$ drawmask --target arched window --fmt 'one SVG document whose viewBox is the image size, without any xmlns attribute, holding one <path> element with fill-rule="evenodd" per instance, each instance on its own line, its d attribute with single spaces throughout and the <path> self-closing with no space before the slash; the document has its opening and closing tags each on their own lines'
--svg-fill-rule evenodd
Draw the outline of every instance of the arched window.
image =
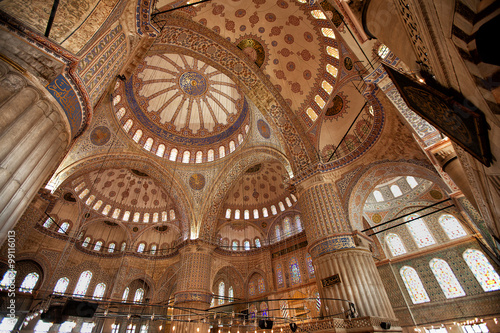
<svg viewBox="0 0 500 333">
<path fill-rule="evenodd" d="M 77 297 L 84 297 L 86 293 L 88 287 L 90 283 L 92 277 L 92 273 L 89 271 L 84 271 L 80 276 L 80 277 L 74 290 L 73 294 Z"/>
<path fill-rule="evenodd" d="M 294 194 L 290 193 L 290 195 L 293 201 L 296 202 L 297 202 L 297 198 Z"/>
<path fill-rule="evenodd" d="M 225 284 L 222 280 L 219 284 L 218 289 L 218 293 L 220 298 L 219 299 L 219 305 L 225 304 L 224 303 L 225 288 Z"/>
<path fill-rule="evenodd" d="M 228 290 L 228 294 L 229 302 L 233 302 L 234 300 L 234 291 L 232 286 L 230 286 Z"/>
<path fill-rule="evenodd" d="M 257 237 L 254 242 L 255 242 L 255 246 L 258 248 L 262 247 L 261 246 L 261 243 L 259 238 Z"/>
<path fill-rule="evenodd" d="M 240 219 L 240 211 L 241 210 L 237 209 L 235 211 L 235 217 L 233 218 L 237 219 Z"/>
<path fill-rule="evenodd" d="M 325 105 L 326 104 L 324 100 L 318 95 L 315 96 L 315 100 L 316 104 L 321 108 L 319 109 L 323 109 L 323 108 Z"/>
<path fill-rule="evenodd" d="M 125 115 L 126 109 L 123 107 L 119 109 L 116 114 L 118 120 L 119 120 Z"/>
<path fill-rule="evenodd" d="M 237 240 L 233 240 L 232 243 L 232 249 L 233 251 L 237 251 L 238 249 L 239 244 Z"/>
<path fill-rule="evenodd" d="M 396 256 L 401 255 L 406 253 L 405 247 L 404 246 L 399 236 L 395 234 L 392 233 L 388 235 L 387 234 L 386 241 L 391 252 L 393 256 Z"/>
<path fill-rule="evenodd" d="M 430 300 L 422 283 L 415 269 L 411 267 L 407 266 L 403 266 L 400 271 L 400 274 L 403 280 L 407 290 L 414 305 L 415 304 L 429 302 Z"/>
<path fill-rule="evenodd" d="M 278 224 L 276 224 L 275 227 L 275 234 L 276 238 L 278 241 L 281 240 L 281 232 L 280 228 Z"/>
<path fill-rule="evenodd" d="M 244 249 L 248 251 L 249 249 L 250 251 L 250 243 L 247 239 L 245 242 L 244 240 Z"/>
<path fill-rule="evenodd" d="M 8 289 L 11 284 L 14 283 L 17 272 L 16 270 L 11 269 L 6 271 L 0 283 L 0 290 L 7 289 Z"/>
<path fill-rule="evenodd" d="M 148 151 L 150 151 L 152 147 L 153 143 L 153 138 L 148 138 L 145 143 L 144 145 L 144 149 Z"/>
<path fill-rule="evenodd" d="M 317 121 L 318 116 L 314 110 L 310 107 L 306 110 L 306 113 L 310 119 L 314 122 L 316 119 Z"/>
<path fill-rule="evenodd" d="M 461 224 L 459 222 L 455 217 L 449 214 L 444 214 L 439 217 L 439 222 L 441 226 L 446 233 L 449 238 L 450 239 L 454 239 L 462 237 L 467 235 Z"/>
<path fill-rule="evenodd" d="M 277 281 L 278 285 L 278 286 L 282 287 L 284 285 L 283 276 L 282 268 L 281 264 L 278 264 L 276 268 Z"/>
<path fill-rule="evenodd" d="M 285 237 L 290 235 L 291 232 L 290 219 L 289 217 L 285 217 L 283 221 L 283 229 L 284 235 Z"/>
<path fill-rule="evenodd" d="M 418 187 L 418 182 L 416 180 L 413 176 L 407 176 L 406 179 L 407 183 L 409 184 L 412 189 L 416 187 L 417 185 Z"/>
<path fill-rule="evenodd" d="M 118 104 L 121 100 L 121 95 L 116 95 L 113 99 L 113 104 L 114 106 Z"/>
<path fill-rule="evenodd" d="M 377 202 L 381 202 L 384 201 L 384 198 L 381 192 L 377 190 L 373 191 L 373 193 L 374 197 Z"/>
<path fill-rule="evenodd" d="M 225 218 L 229 219 L 230 217 L 231 219 L 231 210 L 229 207 L 226 211 Z"/>
<path fill-rule="evenodd" d="M 244 219 L 247 220 L 251 217 L 250 216 L 249 210 L 244 210 Z"/>
<path fill-rule="evenodd" d="M 328 55 L 329 55 L 337 59 L 339 59 L 339 52 L 337 48 L 334 48 L 330 46 L 327 46 L 326 48 Z M 331 93 L 331 92 L 332 91 L 328 92 Z M 325 80 L 324 82 L 326 82 Z M 333 88 L 332 89 L 333 91 Z"/>
<path fill-rule="evenodd" d="M 235 142 L 231 140 L 229 143 L 229 153 L 230 153 L 234 152 L 235 148 Z"/>
<path fill-rule="evenodd" d="M 43 225 L 44 228 L 50 228 L 52 226 L 53 220 L 53 219 L 49 217 L 49 218 L 46 219 Z"/>
<path fill-rule="evenodd" d="M 126 302 L 128 299 L 129 291 L 129 287 L 125 288 L 125 289 L 122 295 L 122 302 Z"/>
<path fill-rule="evenodd" d="M 151 247 L 150 252 L 151 255 L 155 255 L 157 250 L 157 245 L 153 244 Z"/>
<path fill-rule="evenodd" d="M 96 287 L 93 295 L 93 299 L 101 300 L 103 297 L 106 289 L 106 285 L 103 283 L 99 283 Z"/>
<path fill-rule="evenodd" d="M 489 262 L 486 257 L 481 251 L 472 249 L 468 249 L 463 253 L 463 257 L 470 269 L 473 273 L 475 277 L 485 292 L 493 291 L 500 289 L 500 279 L 499 274 L 495 271 L 493 267 Z"/>
<path fill-rule="evenodd" d="M 109 204 L 105 206 L 102 212 L 103 215 L 107 215 L 111 209 L 111 204 L 110 206 Z"/>
<path fill-rule="evenodd" d="M 126 242 L 122 242 L 120 250 L 122 252 L 126 250 Z"/>
<path fill-rule="evenodd" d="M 87 205 L 91 205 L 94 201 L 96 197 L 94 196 L 96 195 L 90 195 L 87 199 L 85 203 Z"/>
<path fill-rule="evenodd" d="M 158 212 L 154 212 L 156 213 L 153 213 L 153 223 L 157 223 L 159 219 L 159 215 Z"/>
<path fill-rule="evenodd" d="M 263 216 L 264 218 L 268 217 L 268 211 L 266 207 L 264 207 L 263 209 L 262 207 Z"/>
<path fill-rule="evenodd" d="M 220 146 L 219 149 L 219 158 L 221 158 L 225 157 L 225 148 L 224 146 Z"/>
<path fill-rule="evenodd" d="M 268 315 L 268 306 L 266 302 L 262 302 L 260 306 L 261 315 L 264 317 L 267 317 Z"/>
<path fill-rule="evenodd" d="M 141 243 L 138 245 L 137 252 L 139 253 L 143 253 L 143 252 L 145 248 L 145 243 Z"/>
<path fill-rule="evenodd" d="M 103 243 L 102 241 L 98 241 L 95 243 L 94 250 L 95 251 L 100 251 Z"/>
<path fill-rule="evenodd" d="M 63 222 L 60 227 L 58 231 L 58 233 L 62 233 L 65 234 L 69 228 L 69 223 L 67 222 Z"/>
<path fill-rule="evenodd" d="M 301 277 L 299 265 L 297 259 L 294 257 L 293 256 L 290 260 L 290 264 L 291 276 L 292 284 L 297 284 L 301 282 Z"/>
<path fill-rule="evenodd" d="M 115 208 L 115 209 L 112 215 L 112 218 L 117 219 L 118 219 L 121 210 L 119 208 Z"/>
<path fill-rule="evenodd" d="M 150 215 L 149 213 L 144 213 L 143 218 L 143 223 L 149 223 L 149 219 Z"/>
<path fill-rule="evenodd" d="M 160 144 L 157 149 L 156 154 L 157 156 L 162 157 L 164 156 L 165 149 L 165 145 L 164 144 Z"/>
<path fill-rule="evenodd" d="M 259 293 L 264 293 L 265 291 L 265 287 L 264 280 L 262 277 L 258 279 L 258 287 Z"/>
<path fill-rule="evenodd" d="M 335 35 L 332 29 L 330 28 L 321 28 L 321 31 L 324 36 L 330 38 L 335 38 Z"/>
<path fill-rule="evenodd" d="M 133 137 L 133 140 L 136 142 L 138 142 L 141 138 L 143 134 L 142 130 L 138 129 L 135 133 Z"/>
<path fill-rule="evenodd" d="M 285 201 L 288 207 L 291 207 L 292 205 L 292 203 L 289 197 L 287 197 L 286 196 Z"/>
<path fill-rule="evenodd" d="M 314 276 L 315 274 L 315 272 L 313 264 L 311 255 L 308 253 L 305 258 L 306 263 L 308 271 L 310 276 Z"/>
<path fill-rule="evenodd" d="M 255 294 L 255 285 L 254 281 L 251 281 L 249 284 L 249 295 L 254 296 Z"/>
<path fill-rule="evenodd" d="M 317 19 L 326 19 L 326 17 L 322 10 L 312 10 L 311 13 L 312 16 Z"/>
<path fill-rule="evenodd" d="M 133 216 L 133 222 L 139 222 L 140 218 L 140 212 L 135 212 Z"/>
<path fill-rule="evenodd" d="M 172 208 L 169 212 L 169 216 L 171 221 L 175 220 L 176 219 L 176 215 L 174 210 Z"/>
<path fill-rule="evenodd" d="M 315 298 L 316 302 L 315 300 L 316 309 L 318 312 L 318 314 L 321 308 L 321 298 L 318 291 L 317 291 L 313 293 L 313 298 Z"/>
<path fill-rule="evenodd" d="M 175 148 L 174 148 L 170 151 L 169 160 L 172 161 L 176 161 L 178 152 L 179 151 Z"/>
<path fill-rule="evenodd" d="M 464 291 L 450 267 L 447 262 L 441 259 L 434 258 L 430 261 L 430 265 L 431 269 L 439 284 L 443 292 L 447 298 L 452 298 L 464 296 L 466 295 Z"/>
<path fill-rule="evenodd" d="M 197 151 L 195 161 L 197 163 L 202 163 L 203 157 L 203 152 L 201 151 Z"/>
<path fill-rule="evenodd" d="M 82 242 L 82 247 L 87 247 L 89 244 L 91 240 L 91 239 L 90 237 L 86 237 L 83 243 Z"/>
<path fill-rule="evenodd" d="M 99 210 L 103 203 L 103 201 L 101 200 L 99 200 L 94 204 L 93 209 L 97 211 Z"/>
<path fill-rule="evenodd" d="M 284 211 L 285 210 L 285 206 L 284 206 L 283 202 L 280 201 L 278 204 L 279 207 L 281 211 Z"/>
<path fill-rule="evenodd" d="M 301 230 L 302 232 L 302 227 L 300 215 L 296 215 L 295 218 L 296 229 L 300 232 Z"/>
<path fill-rule="evenodd" d="M 409 221 L 411 220 L 418 219 L 417 220 L 410 222 L 406 224 L 418 247 L 420 248 L 435 244 L 435 242 L 424 221 L 423 218 L 416 219 L 420 216 L 417 214 L 413 214 L 404 218 L 405 221 Z"/>
<path fill-rule="evenodd" d="M 79 198 L 82 199 L 88 195 L 90 191 L 88 190 L 90 189 L 86 189 L 79 194 Z"/>
<path fill-rule="evenodd" d="M 24 279 L 19 289 L 20 292 L 24 292 L 31 293 L 35 287 L 37 283 L 39 278 L 39 274 L 34 272 L 32 272 L 27 275 Z"/>
<path fill-rule="evenodd" d="M 377 52 L 379 56 L 383 59 L 385 59 L 389 53 L 390 51 L 388 47 L 386 45 L 382 44 L 381 44 L 378 49 Z"/>
<path fill-rule="evenodd" d="M 271 212 L 273 215 L 277 215 L 277 210 L 274 204 L 273 206 L 272 204 L 271 208 Z"/>
<path fill-rule="evenodd" d="M 391 191 L 394 196 L 394 197 L 398 197 L 402 195 L 401 189 L 400 189 L 398 185 L 392 185 L 390 188 Z"/>
<path fill-rule="evenodd" d="M 327 72 L 333 76 L 335 78 L 336 78 L 338 73 L 338 69 L 332 65 L 331 64 L 327 64 L 326 67 Z"/>
<path fill-rule="evenodd" d="M 108 251 L 109 253 L 113 253 L 115 249 L 116 244 L 114 243 L 110 243 L 108 247 Z"/>
<path fill-rule="evenodd" d="M 133 121 L 130 119 L 128 119 L 124 125 L 123 127 L 125 131 L 126 132 L 128 133 L 132 127 L 133 125 Z"/>
<path fill-rule="evenodd" d="M 185 150 L 183 154 L 182 163 L 189 163 L 190 161 L 190 152 L 189 150 Z"/>
<path fill-rule="evenodd" d="M 166 211 L 163 211 L 162 214 L 162 221 L 165 222 L 168 220 L 168 215 Z"/>
<path fill-rule="evenodd" d="M 134 303 L 138 303 L 142 302 L 144 294 L 144 289 L 140 288 L 138 288 L 135 293 L 134 298 Z"/>
<path fill-rule="evenodd" d="M 129 220 L 130 216 L 130 211 L 125 211 L 123 216 L 122 219 L 122 220 L 127 222 Z"/>
<path fill-rule="evenodd" d="M 54 288 L 54 294 L 64 294 L 69 284 L 69 279 L 66 277 L 61 277 L 57 282 Z"/>
<path fill-rule="evenodd" d="M 255 305 L 256 304 L 252 304 L 250 307 L 250 318 L 252 318 L 252 319 L 256 317 L 257 313 L 257 309 Z"/>
<path fill-rule="evenodd" d="M 243 136 L 240 132 L 240 134 L 238 134 L 238 142 L 240 145 L 243 141 Z"/>
<path fill-rule="evenodd" d="M 258 209 L 254 209 L 253 212 L 253 217 L 254 219 L 258 219 L 259 217 L 259 211 Z"/>
<path fill-rule="evenodd" d="M 207 155 L 207 161 L 209 162 L 214 161 L 214 151 L 215 150 L 212 149 L 208 150 Z"/>
</svg>

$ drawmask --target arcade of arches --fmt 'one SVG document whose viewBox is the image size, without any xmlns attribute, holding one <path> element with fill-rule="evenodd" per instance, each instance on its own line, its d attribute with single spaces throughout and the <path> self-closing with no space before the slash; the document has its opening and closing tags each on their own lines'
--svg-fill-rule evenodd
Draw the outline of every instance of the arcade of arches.
<svg viewBox="0 0 500 333">
<path fill-rule="evenodd" d="M 498 28 L 500 1 L 426 0 L 213 0 L 197 4 L 185 0 L 26 1 L 0 1 L 0 332 L 296 332 L 500 332 L 500 254 L 500 136 L 498 66 L 485 39 Z M 487 129 L 480 134 L 492 153 L 490 160 L 482 163 L 440 129 L 454 135 L 445 114 L 432 125 L 411 110 L 382 65 L 391 66 L 420 84 L 464 98 L 457 101 L 484 114 Z"/>
</svg>

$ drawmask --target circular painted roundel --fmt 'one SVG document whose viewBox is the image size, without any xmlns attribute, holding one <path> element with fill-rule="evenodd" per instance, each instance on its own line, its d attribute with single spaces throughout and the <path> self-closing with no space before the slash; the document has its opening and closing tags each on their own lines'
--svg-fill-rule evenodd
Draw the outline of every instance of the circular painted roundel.
<svg viewBox="0 0 500 333">
<path fill-rule="evenodd" d="M 207 82 L 205 78 L 200 74 L 193 71 L 189 71 L 184 73 L 180 77 L 179 84 L 182 90 L 187 94 L 191 96 L 197 96 L 202 95 L 206 91 L 207 87 Z"/>
</svg>

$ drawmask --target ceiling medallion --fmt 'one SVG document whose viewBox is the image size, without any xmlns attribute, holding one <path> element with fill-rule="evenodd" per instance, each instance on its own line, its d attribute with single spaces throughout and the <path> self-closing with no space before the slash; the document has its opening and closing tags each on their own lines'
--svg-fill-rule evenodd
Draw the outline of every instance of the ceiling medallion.
<svg viewBox="0 0 500 333">
<path fill-rule="evenodd" d="M 207 81 L 204 76 L 198 73 L 193 71 L 189 71 L 182 74 L 179 80 L 179 84 L 181 88 L 187 95 L 194 96 L 199 96 L 205 93 L 207 89 Z"/>
</svg>

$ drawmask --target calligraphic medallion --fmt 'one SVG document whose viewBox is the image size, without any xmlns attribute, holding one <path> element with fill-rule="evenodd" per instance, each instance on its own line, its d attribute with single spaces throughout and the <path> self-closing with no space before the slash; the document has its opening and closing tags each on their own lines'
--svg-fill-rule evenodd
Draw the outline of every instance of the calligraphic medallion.
<svg viewBox="0 0 500 333">
<path fill-rule="evenodd" d="M 179 84 L 182 90 L 187 94 L 191 96 L 200 96 L 206 91 L 207 87 L 207 82 L 204 76 L 198 73 L 193 71 L 189 71 L 182 74 L 179 80 Z"/>
<path fill-rule="evenodd" d="M 190 187 L 195 190 L 200 190 L 204 188 L 205 184 L 205 177 L 201 174 L 197 173 L 190 176 L 189 183 Z"/>
</svg>

